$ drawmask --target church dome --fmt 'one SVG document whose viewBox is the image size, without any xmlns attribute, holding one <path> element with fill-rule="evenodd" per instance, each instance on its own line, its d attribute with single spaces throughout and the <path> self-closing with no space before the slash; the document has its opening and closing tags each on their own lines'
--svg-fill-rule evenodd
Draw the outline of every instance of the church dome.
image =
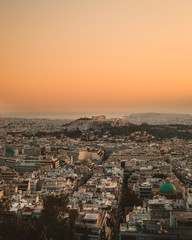
<svg viewBox="0 0 192 240">
<path fill-rule="evenodd" d="M 164 184 L 160 186 L 159 192 L 162 194 L 175 194 L 176 193 L 176 189 L 174 185 L 170 183 L 164 183 Z"/>
</svg>

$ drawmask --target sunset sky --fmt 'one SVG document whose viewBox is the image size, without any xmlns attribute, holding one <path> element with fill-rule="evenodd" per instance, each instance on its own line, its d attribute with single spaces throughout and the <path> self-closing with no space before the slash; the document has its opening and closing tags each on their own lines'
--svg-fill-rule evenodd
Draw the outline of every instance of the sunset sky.
<svg viewBox="0 0 192 240">
<path fill-rule="evenodd" d="M 0 62 L 1 66 L 0 75 L 0 112 L 13 111 L 23 112 L 56 111 L 126 111 L 130 112 L 141 111 L 157 111 L 185 112 L 192 113 L 192 0 L 61 0 L 0 0 Z"/>
</svg>

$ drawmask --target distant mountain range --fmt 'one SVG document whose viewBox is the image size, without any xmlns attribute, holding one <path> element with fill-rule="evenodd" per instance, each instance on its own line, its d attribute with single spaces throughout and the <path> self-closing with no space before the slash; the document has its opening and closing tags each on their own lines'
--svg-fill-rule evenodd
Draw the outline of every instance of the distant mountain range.
<svg viewBox="0 0 192 240">
<path fill-rule="evenodd" d="M 188 114 L 182 114 L 164 113 L 138 113 L 136 114 L 131 114 L 127 116 L 124 116 L 124 119 L 128 120 L 130 123 L 139 124 L 147 123 L 150 124 L 178 124 L 191 125 L 192 123 L 192 115 Z"/>
</svg>

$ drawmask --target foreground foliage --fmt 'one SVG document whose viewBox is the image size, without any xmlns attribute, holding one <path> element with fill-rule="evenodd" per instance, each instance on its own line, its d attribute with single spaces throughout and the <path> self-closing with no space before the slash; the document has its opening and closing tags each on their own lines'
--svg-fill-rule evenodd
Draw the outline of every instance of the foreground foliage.
<svg viewBox="0 0 192 240">
<path fill-rule="evenodd" d="M 73 233 L 74 224 L 78 214 L 77 210 L 70 210 L 67 206 L 69 201 L 67 196 L 55 196 L 51 195 L 44 199 L 43 204 L 44 208 L 39 218 L 31 217 L 18 216 L 14 213 L 9 212 L 8 207 L 4 202 L 0 202 L 0 240 L 30 240 L 34 239 L 41 240 L 39 239 L 48 240 L 50 239 L 55 240 L 59 240 L 64 239 L 68 240 L 70 239 L 74 239 Z"/>
</svg>

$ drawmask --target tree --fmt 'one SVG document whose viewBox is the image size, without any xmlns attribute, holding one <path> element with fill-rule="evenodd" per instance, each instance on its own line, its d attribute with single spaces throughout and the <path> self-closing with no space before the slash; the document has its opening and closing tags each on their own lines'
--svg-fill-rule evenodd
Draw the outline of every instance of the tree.
<svg viewBox="0 0 192 240">
<path fill-rule="evenodd" d="M 78 211 L 73 209 L 72 208 L 69 212 L 69 222 L 70 236 L 71 238 L 74 237 L 74 230 L 75 220 L 77 219 L 78 215 Z"/>
<path fill-rule="evenodd" d="M 49 238 L 58 240 L 63 239 L 71 239 L 72 232 L 74 225 L 76 219 L 78 214 L 77 211 L 73 210 L 69 210 L 67 206 L 69 202 L 69 200 L 67 196 L 63 195 L 57 196 L 51 195 L 44 199 L 44 208 L 40 217 L 40 223 L 44 230 L 44 234 L 46 234 L 48 240 Z"/>
<path fill-rule="evenodd" d="M 125 207 L 141 206 L 142 204 L 142 200 L 138 198 L 138 196 L 129 188 L 127 188 L 122 196 L 121 201 L 121 206 L 124 212 Z"/>
<path fill-rule="evenodd" d="M 31 240 L 35 239 L 40 240 L 40 228 L 38 228 L 38 220 L 34 218 L 29 218 L 22 216 L 17 216 L 14 212 L 10 212 L 9 210 L 9 206 L 6 204 L 2 202 L 0 202 L 0 239 L 5 240 L 13 240 L 11 239 L 18 240 Z"/>
<path fill-rule="evenodd" d="M 69 200 L 67 196 L 57 196 L 51 195 L 44 199 L 44 209 L 43 209 L 39 219 L 32 217 L 19 216 L 14 213 L 9 211 L 8 205 L 0 201 L 0 240 L 34 240 L 32 239 L 41 240 L 51 240 L 49 239 L 56 240 L 64 239 L 66 240 L 70 239 L 70 240 L 74 239 L 74 224 L 78 214 L 77 210 L 71 210 L 67 207 Z"/>
</svg>

